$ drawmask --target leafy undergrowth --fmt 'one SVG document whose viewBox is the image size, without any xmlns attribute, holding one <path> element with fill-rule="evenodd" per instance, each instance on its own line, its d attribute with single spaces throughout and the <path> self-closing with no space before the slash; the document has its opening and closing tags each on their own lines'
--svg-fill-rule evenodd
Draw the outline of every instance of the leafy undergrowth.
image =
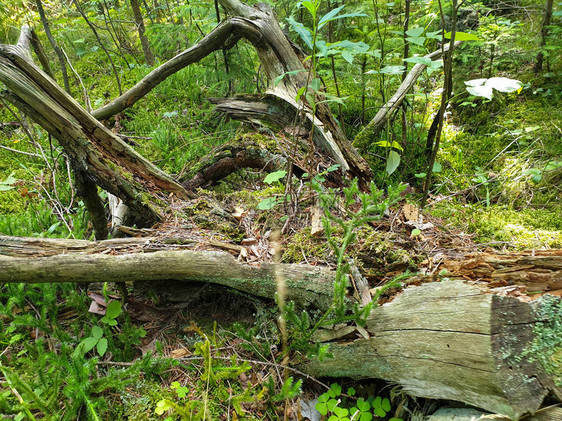
<svg viewBox="0 0 562 421">
<path fill-rule="evenodd" d="M 193 298 L 176 307 L 160 295 L 152 299 L 130 296 L 123 310 L 117 295 L 106 285 L 91 286 L 89 290 L 74 284 L 51 285 L 11 284 L 0 288 L 0 369 L 3 387 L 0 396 L 0 415 L 12 419 L 124 419 L 135 420 L 302 419 L 316 405 L 320 412 L 340 415 L 358 413 L 364 421 L 369 413 L 387 418 L 421 410 L 419 405 L 395 389 L 385 389 L 383 384 L 354 383 L 357 390 L 341 394 L 342 387 L 335 383 L 330 387 L 319 381 L 280 364 L 281 349 L 275 310 L 270 303 L 219 290 L 209 286 L 186 287 L 185 294 Z M 181 294 L 181 288 L 176 285 L 172 295 L 177 299 Z"/>
</svg>

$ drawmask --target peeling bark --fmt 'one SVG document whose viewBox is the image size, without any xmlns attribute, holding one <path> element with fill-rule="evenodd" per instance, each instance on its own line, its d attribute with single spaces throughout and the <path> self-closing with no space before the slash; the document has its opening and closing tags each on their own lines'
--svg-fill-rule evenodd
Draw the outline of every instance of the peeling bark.
<svg viewBox="0 0 562 421">
<path fill-rule="evenodd" d="M 59 141 L 70 159 L 75 170 L 88 174 L 88 178 L 107 191 L 123 199 L 139 217 L 139 221 L 149 224 L 163 218 L 166 211 L 162 198 L 172 193 L 181 199 L 187 197 L 186 191 L 177 183 L 130 147 L 93 117 L 48 76 L 32 63 L 29 50 L 30 28 L 24 27 L 17 46 L 0 45 L 0 79 L 10 91 L 3 96 L 34 120 Z"/>
</svg>

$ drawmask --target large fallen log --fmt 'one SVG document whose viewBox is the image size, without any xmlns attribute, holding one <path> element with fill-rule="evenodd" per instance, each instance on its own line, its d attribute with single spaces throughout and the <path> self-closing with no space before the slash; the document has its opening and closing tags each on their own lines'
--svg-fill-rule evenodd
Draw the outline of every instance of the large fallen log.
<svg viewBox="0 0 562 421">
<path fill-rule="evenodd" d="M 306 363 L 305 370 L 310 374 L 320 376 L 363 378 L 380 378 L 400 384 L 407 393 L 422 397 L 457 400 L 497 413 L 516 418 L 539 409 L 545 397 L 551 392 L 562 394 L 542 368 L 525 356 L 525 351 L 534 338 L 533 328 L 537 320 L 533 305 L 520 301 L 513 297 L 492 295 L 459 279 L 409 287 L 392 301 L 373 310 L 368 319 L 366 330 L 370 336 L 331 344 L 329 351 L 335 356 L 331 359 L 315 360 Z"/>
<path fill-rule="evenodd" d="M 445 280 L 408 287 L 385 304 L 372 310 L 365 328 L 350 326 L 318 332 L 314 337 L 316 341 L 329 342 L 333 359 L 307 361 L 302 370 L 317 376 L 368 378 L 379 378 L 399 384 L 411 395 L 461 401 L 489 411 L 516 418 L 539 409 L 545 397 L 552 394 L 561 400 L 562 392 L 552 381 L 560 375 L 549 373 L 533 359 L 533 354 L 528 351 L 537 336 L 534 326 L 549 320 L 540 320 L 536 309 L 541 307 L 541 300 L 530 301 L 491 293 L 487 283 L 462 280 Z M 333 289 L 334 272 L 326 268 L 296 265 L 262 263 L 258 266 L 238 262 L 228 253 L 209 250 L 188 250 L 189 242 L 176 239 L 137 238 L 93 242 L 71 240 L 0 237 L 0 282 L 87 282 L 149 280 L 203 281 L 227 286 L 262 297 L 273 298 L 277 290 L 276 273 L 285 279 L 288 298 L 303 306 L 312 305 L 326 308 L 330 305 Z M 549 267 L 559 267 L 562 255 L 555 254 L 548 257 Z M 525 257 L 529 263 L 534 257 L 530 255 Z M 537 256 L 540 262 L 544 262 L 544 256 Z M 505 263 L 510 259 L 497 257 Z"/>
</svg>

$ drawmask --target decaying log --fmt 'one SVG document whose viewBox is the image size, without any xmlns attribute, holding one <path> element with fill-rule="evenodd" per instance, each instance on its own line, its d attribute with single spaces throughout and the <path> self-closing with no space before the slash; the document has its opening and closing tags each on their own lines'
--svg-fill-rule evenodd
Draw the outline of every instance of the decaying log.
<svg viewBox="0 0 562 421">
<path fill-rule="evenodd" d="M 330 345 L 329 351 L 335 358 L 308 362 L 305 366 L 306 371 L 315 376 L 366 378 L 381 378 L 401 385 L 405 391 L 417 396 L 461 401 L 492 412 L 516 418 L 539 409 L 543 400 L 550 392 L 561 393 L 542 369 L 522 354 L 534 338 L 533 327 L 537 320 L 532 305 L 511 297 L 504 297 L 486 293 L 477 287 L 457 280 L 430 283 L 408 288 L 391 302 L 374 309 L 368 319 L 366 330 L 371 335 L 368 340 L 355 334 L 356 339 Z"/>
<path fill-rule="evenodd" d="M 447 276 L 458 277 L 488 282 L 491 287 L 506 287 L 516 285 L 525 287 L 525 292 L 532 293 L 548 292 L 554 295 L 562 296 L 562 250 L 537 250 L 513 253 L 505 255 L 494 253 L 477 253 L 466 255 L 461 259 L 447 259 L 441 263 L 441 267 L 447 270 Z"/>
<path fill-rule="evenodd" d="M 238 263 L 230 253 L 218 251 L 172 250 L 165 244 L 145 238 L 137 239 L 121 239 L 92 242 L 82 240 L 40 239 L 0 236 L 0 282 L 10 283 L 17 282 L 38 283 L 55 282 L 115 282 L 171 280 L 207 282 L 226 286 L 264 298 L 274 298 L 277 290 L 275 279 L 277 270 L 286 281 L 286 298 L 304 306 L 326 307 L 332 301 L 334 274 L 328 268 L 293 264 L 275 265 L 263 262 L 260 266 Z M 110 254 L 118 249 L 127 250 L 119 254 Z"/>
<path fill-rule="evenodd" d="M 461 401 L 486 410 L 515 418 L 537 411 L 546 395 L 552 393 L 561 400 L 562 391 L 553 384 L 551 377 L 525 352 L 535 338 L 534 325 L 539 321 L 535 308 L 541 305 L 541 299 L 530 302 L 490 293 L 485 283 L 468 284 L 462 280 L 445 280 L 407 287 L 391 301 L 372 310 L 365 328 L 350 326 L 318 333 L 313 340 L 329 343 L 334 358 L 304 363 L 302 369 L 315 376 L 377 378 L 398 383 L 407 392 L 417 396 Z M 134 238 L 93 242 L 74 240 L 0 237 L 0 282 L 79 282 L 160 281 L 173 280 L 208 282 L 223 285 L 261 297 L 273 298 L 277 290 L 276 271 L 285 279 L 287 299 L 296 301 L 299 305 L 326 308 L 332 301 L 334 273 L 328 269 L 303 265 L 276 265 L 265 263 L 255 266 L 237 262 L 228 252 L 185 250 L 191 241 L 178 239 Z M 562 256 L 551 256 L 543 266 L 558 268 Z"/>
<path fill-rule="evenodd" d="M 92 182 L 124 200 L 143 221 L 150 223 L 163 218 L 165 211 L 161 205 L 166 194 L 172 193 L 178 197 L 187 197 L 187 192 L 167 175 L 135 151 L 93 117 L 46 74 L 31 61 L 29 46 L 31 32 L 28 27 L 23 27 L 18 45 L 0 45 L 0 81 L 8 88 L 9 92 L 4 92 L 2 96 L 32 118 L 59 141 L 71 161 L 74 170 L 80 172 L 87 183 Z"/>
<path fill-rule="evenodd" d="M 287 161 L 283 156 L 271 153 L 266 149 L 251 142 L 245 142 L 239 145 L 230 142 L 220 147 L 215 149 L 196 165 L 197 172 L 193 177 L 182 182 L 184 188 L 191 190 L 201 187 L 205 188 L 215 184 L 222 179 L 233 172 L 242 168 L 252 168 L 268 172 L 271 172 L 283 168 L 287 166 Z"/>
</svg>

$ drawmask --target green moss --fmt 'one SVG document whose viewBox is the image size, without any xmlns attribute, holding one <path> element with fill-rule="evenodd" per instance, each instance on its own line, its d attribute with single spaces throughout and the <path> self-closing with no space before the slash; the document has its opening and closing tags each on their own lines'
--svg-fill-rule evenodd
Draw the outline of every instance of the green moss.
<svg viewBox="0 0 562 421">
<path fill-rule="evenodd" d="M 550 295 L 545 295 L 539 299 L 537 310 L 537 322 L 534 328 L 535 338 L 531 344 L 525 351 L 523 355 L 528 357 L 532 360 L 537 361 L 542 365 L 546 372 L 553 376 L 553 379 L 557 386 L 562 386 L 562 300 L 558 297 L 554 297 Z"/>
<path fill-rule="evenodd" d="M 325 260 L 330 251 L 328 246 L 323 236 L 311 236 L 311 227 L 306 227 L 291 237 L 285 247 L 282 257 L 282 262 L 287 263 L 297 263 L 301 262 L 305 259 L 309 261 Z"/>
<path fill-rule="evenodd" d="M 24 211 L 26 203 L 26 199 L 15 189 L 12 190 L 0 192 L 0 214 L 16 214 L 21 213 Z"/>
<path fill-rule="evenodd" d="M 518 249 L 543 248 L 562 248 L 562 221 L 560 217 L 562 206 L 559 205 L 551 209 L 532 208 L 516 209 L 499 206 L 492 206 L 488 209 L 482 205 L 464 205 L 441 202 L 435 206 L 432 212 L 435 216 L 445 219 L 470 233 L 475 234 L 476 241 L 483 243 L 504 242 Z"/>
</svg>

